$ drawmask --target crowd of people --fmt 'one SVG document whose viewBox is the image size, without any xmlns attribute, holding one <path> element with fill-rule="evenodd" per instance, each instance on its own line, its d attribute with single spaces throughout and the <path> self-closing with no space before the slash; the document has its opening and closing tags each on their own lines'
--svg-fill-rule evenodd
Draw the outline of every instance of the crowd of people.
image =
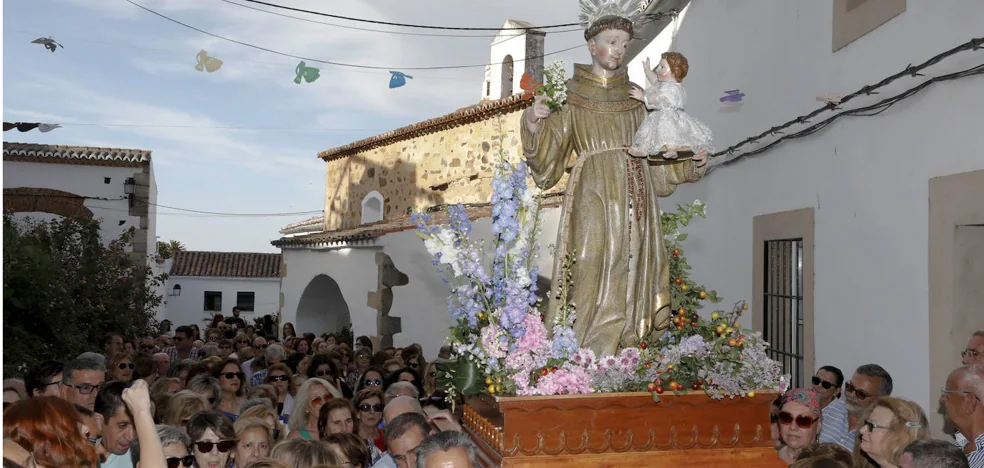
<svg viewBox="0 0 984 468">
<path fill-rule="evenodd" d="M 868 364 L 858 367 L 848 381 L 840 369 L 833 366 L 822 366 L 812 378 L 812 387 L 791 389 L 774 402 L 772 416 L 773 440 L 782 460 L 796 468 L 816 467 L 845 468 L 984 468 L 984 330 L 974 333 L 962 354 L 962 366 L 953 370 L 942 384 L 940 406 L 953 433 L 954 441 L 935 440 L 931 438 L 927 412 L 913 401 L 893 396 L 893 379 L 883 367 L 876 364 Z"/>
<path fill-rule="evenodd" d="M 420 345 L 375 350 L 369 337 L 358 337 L 352 347 L 334 335 L 296 334 L 293 325 L 287 322 L 279 335 L 263 335 L 240 318 L 237 309 L 231 317 L 216 316 L 203 335 L 196 325 L 178 326 L 172 334 L 131 338 L 112 332 L 105 337 L 102 350 L 87 352 L 65 362 L 45 361 L 29 369 L 23 379 L 4 380 L 4 467 L 204 468 L 423 467 L 461 468 L 477 466 L 475 448 L 447 407 L 446 395 L 436 389 L 437 363 L 451 355 L 445 346 L 436 362 L 426 362 Z"/>
</svg>

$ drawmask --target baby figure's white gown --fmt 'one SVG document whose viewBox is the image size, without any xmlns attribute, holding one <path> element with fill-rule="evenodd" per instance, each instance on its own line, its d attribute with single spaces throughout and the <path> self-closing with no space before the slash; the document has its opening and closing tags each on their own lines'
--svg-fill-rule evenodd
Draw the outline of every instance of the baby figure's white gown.
<svg viewBox="0 0 984 468">
<path fill-rule="evenodd" d="M 712 133 L 706 125 L 683 111 L 686 99 L 686 93 L 681 83 L 672 80 L 651 85 L 645 90 L 646 106 L 650 111 L 634 137 L 633 146 L 645 149 L 649 155 L 655 155 L 666 149 L 690 148 L 694 152 L 705 151 L 712 152 Z"/>
</svg>

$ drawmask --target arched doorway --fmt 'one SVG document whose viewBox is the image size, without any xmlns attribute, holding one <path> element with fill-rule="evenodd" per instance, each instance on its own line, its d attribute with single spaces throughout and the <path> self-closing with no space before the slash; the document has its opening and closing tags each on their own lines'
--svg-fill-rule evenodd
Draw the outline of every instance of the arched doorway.
<svg viewBox="0 0 984 468">
<path fill-rule="evenodd" d="M 500 98 L 503 99 L 507 98 L 513 94 L 513 85 L 514 63 L 513 59 L 511 55 L 506 55 L 501 64 L 501 93 Z"/>
<path fill-rule="evenodd" d="M 384 197 L 377 191 L 372 191 L 363 198 L 362 205 L 361 223 L 371 223 L 380 221 L 383 219 L 384 207 Z"/>
<path fill-rule="evenodd" d="M 343 297 L 337 282 L 327 275 L 321 274 L 312 279 L 303 292 L 297 308 L 295 327 L 299 333 L 311 332 L 316 334 L 337 332 L 351 321 L 349 308 Z"/>
</svg>

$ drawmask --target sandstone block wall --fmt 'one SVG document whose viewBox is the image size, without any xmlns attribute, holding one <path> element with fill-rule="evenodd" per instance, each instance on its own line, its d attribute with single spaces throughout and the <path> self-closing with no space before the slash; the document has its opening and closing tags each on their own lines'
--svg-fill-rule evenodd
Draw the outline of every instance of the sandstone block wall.
<svg viewBox="0 0 984 468">
<path fill-rule="evenodd" d="M 408 208 L 419 213 L 432 206 L 447 203 L 480 203 L 490 201 L 494 166 L 500 155 L 499 148 L 501 140 L 508 159 L 515 163 L 522 156 L 519 127 L 522 110 L 423 136 L 404 140 L 326 163 L 326 231 L 357 227 L 361 221 L 362 200 L 372 191 L 377 191 L 384 197 L 383 221 L 406 216 Z M 566 177 L 556 186 L 550 192 L 563 191 L 566 186 Z"/>
</svg>

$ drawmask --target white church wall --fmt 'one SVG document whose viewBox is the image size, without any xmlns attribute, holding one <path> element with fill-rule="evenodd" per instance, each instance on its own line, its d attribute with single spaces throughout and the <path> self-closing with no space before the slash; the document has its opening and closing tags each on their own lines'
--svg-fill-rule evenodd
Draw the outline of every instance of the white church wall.
<svg viewBox="0 0 984 468">
<path fill-rule="evenodd" d="M 409 284 L 392 288 L 394 300 L 389 315 L 401 318 L 402 331 L 394 335 L 394 346 L 401 347 L 414 343 L 421 343 L 426 359 L 434 359 L 447 338 L 449 329 L 453 324 L 447 309 L 446 299 L 449 294 L 449 285 L 443 282 L 421 240 L 412 229 L 385 235 L 369 246 L 320 251 L 305 249 L 283 249 L 283 257 L 288 272 L 282 283 L 284 301 L 282 322 L 290 321 L 298 326 L 297 331 L 323 333 L 323 330 L 306 330 L 297 320 L 297 308 L 304 290 L 313 278 L 320 274 L 327 274 L 338 283 L 349 309 L 355 335 L 375 335 L 377 328 L 377 311 L 367 305 L 368 293 L 376 291 L 377 271 L 374 253 L 383 252 L 390 257 L 397 269 L 408 275 Z M 551 275 L 552 259 L 548 245 L 555 243 L 560 209 L 555 207 L 543 210 L 540 260 L 540 274 L 548 279 Z M 491 219 L 486 218 L 473 221 L 472 237 L 486 239 L 486 244 L 491 242 Z"/>
<path fill-rule="evenodd" d="M 712 172 L 701 183 L 682 186 L 662 204 L 664 211 L 699 198 L 707 203 L 708 218 L 688 226 L 687 254 L 696 280 L 718 290 L 728 304 L 740 299 L 753 300 L 752 224 L 754 216 L 808 207 L 815 210 L 815 366 L 835 365 L 849 376 L 857 366 L 870 362 L 882 365 L 894 376 L 896 395 L 914 400 L 929 412 L 937 408 L 929 393 L 929 386 L 927 261 L 928 183 L 930 178 L 984 168 L 979 111 L 984 105 L 981 76 L 936 84 L 875 117 L 846 117 L 815 134 L 781 144 L 773 150 Z M 683 82 L 689 94 L 687 111 L 713 128 L 719 149 L 818 108 L 818 94 L 847 94 L 980 35 L 984 4 L 974 0 L 955 0 L 943 8 L 930 2 L 909 2 L 907 11 L 835 53 L 831 52 L 831 6 L 829 2 L 779 2 L 764 10 L 723 0 L 692 2 L 680 24 L 674 47 L 690 59 L 690 74 Z M 845 104 L 846 109 L 863 106 L 899 93 L 930 78 L 981 64 L 982 53 L 966 52 L 950 58 L 924 72 L 928 77 L 906 77 L 872 95 Z M 726 90 L 739 88 L 747 95 L 739 110 L 725 108 L 717 99 Z M 659 56 L 666 37 L 629 64 L 630 75 L 642 77 L 641 59 Z"/>
</svg>

